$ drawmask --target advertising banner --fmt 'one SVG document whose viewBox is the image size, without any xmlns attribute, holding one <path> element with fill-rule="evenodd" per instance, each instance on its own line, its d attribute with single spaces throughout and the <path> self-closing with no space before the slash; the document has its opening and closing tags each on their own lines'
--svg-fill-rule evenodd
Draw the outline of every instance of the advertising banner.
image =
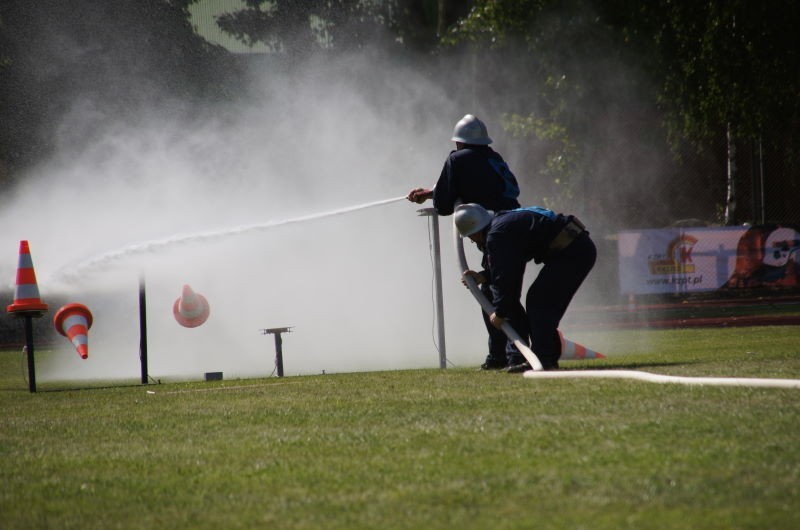
<svg viewBox="0 0 800 530">
<path fill-rule="evenodd" d="M 752 227 L 681 228 L 652 229 L 620 232 L 618 237 L 620 290 L 623 294 L 679 293 L 768 286 L 789 287 L 800 285 L 800 234 L 794 226 L 758 226 Z"/>
</svg>

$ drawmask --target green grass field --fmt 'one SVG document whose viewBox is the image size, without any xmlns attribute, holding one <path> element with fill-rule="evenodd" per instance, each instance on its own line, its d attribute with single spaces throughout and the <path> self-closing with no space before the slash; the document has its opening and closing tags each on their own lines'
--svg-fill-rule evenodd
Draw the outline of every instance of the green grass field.
<svg viewBox="0 0 800 530">
<path fill-rule="evenodd" d="M 0 527 L 4 529 L 313 529 L 508 529 L 513 528 L 630 529 L 800 529 L 800 390 L 664 385 L 622 380 L 531 381 L 517 375 L 478 372 L 473 368 L 416 370 L 80 389 L 50 382 L 31 395 L 24 380 L 19 351 L 0 353 Z M 800 329 L 792 327 L 602 332 L 580 338 L 588 345 L 614 344 L 615 355 L 604 361 L 563 363 L 566 369 L 590 366 L 631 368 L 678 375 L 800 378 Z"/>
</svg>

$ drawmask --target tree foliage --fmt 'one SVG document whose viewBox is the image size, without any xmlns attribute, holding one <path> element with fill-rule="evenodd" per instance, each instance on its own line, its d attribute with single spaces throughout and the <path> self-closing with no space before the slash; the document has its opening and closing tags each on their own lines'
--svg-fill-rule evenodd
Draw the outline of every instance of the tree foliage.
<svg viewBox="0 0 800 530">
<path fill-rule="evenodd" d="M 266 44 L 272 51 L 293 56 L 310 54 L 323 50 L 333 50 L 340 52 L 374 46 L 395 47 L 417 51 L 428 51 L 435 48 L 444 29 L 466 11 L 466 2 L 457 0 L 245 0 L 245 9 L 222 15 L 217 19 L 220 28 L 248 45 L 258 42 Z"/>
<path fill-rule="evenodd" d="M 443 42 L 451 46 L 469 46 L 481 60 L 480 68 L 488 78 L 509 78 L 507 56 L 519 56 L 513 67 L 520 73 L 516 75 L 513 89 L 523 95 L 503 94 L 500 100 L 511 103 L 500 108 L 505 126 L 514 136 L 527 140 L 536 159 L 529 160 L 530 165 L 537 168 L 537 187 L 543 195 L 542 201 L 566 204 L 577 195 L 585 193 L 588 176 L 593 173 L 591 152 L 601 149 L 595 125 L 606 120 L 605 114 L 626 93 L 636 90 L 638 81 L 610 70 L 615 63 L 636 61 L 622 57 L 629 51 L 616 45 L 613 29 L 597 12 L 593 2 L 585 0 L 554 1 L 550 0 L 522 0 L 499 2 L 478 0 L 465 18 L 451 28 Z M 484 98 L 491 98 L 498 88 L 493 86 L 482 94 Z M 615 77 L 612 87 L 608 85 L 611 75 Z"/>
<path fill-rule="evenodd" d="M 657 109 L 669 143 L 677 155 L 688 146 L 701 150 L 713 150 L 724 144 L 726 131 L 732 129 L 734 141 L 755 140 L 771 136 L 789 140 L 791 146 L 797 143 L 800 105 L 800 4 L 794 1 L 752 2 L 747 0 L 680 2 L 665 0 L 638 2 L 627 0 L 508 0 L 504 1 L 476 0 L 467 16 L 458 22 L 445 37 L 448 44 L 486 50 L 520 50 L 527 58 L 530 92 L 529 103 L 506 108 L 507 124 L 513 133 L 550 145 L 541 174 L 549 178 L 561 171 L 562 197 L 572 196 L 577 176 L 591 173 L 599 162 L 591 155 L 599 138 L 588 129 L 604 122 L 603 107 L 625 113 L 625 103 L 612 90 L 616 88 L 623 94 L 636 94 Z M 604 71 L 604 66 L 615 61 L 630 71 L 646 75 L 615 78 L 620 72 Z M 563 157 L 571 157 L 571 163 L 552 164 Z M 635 108 L 638 101 L 634 97 L 626 106 Z M 559 142 L 552 143 L 552 135 L 559 135 Z M 791 147 L 783 156 L 793 156 Z"/>
<path fill-rule="evenodd" d="M 6 164 L 11 172 L 34 164 L 45 157 L 61 140 L 56 137 L 61 119 L 69 113 L 77 113 L 84 118 L 85 130 L 73 130 L 67 137 L 89 134 L 101 120 L 124 119 L 145 109 L 156 107 L 171 99 L 178 107 L 198 98 L 217 97 L 229 93 L 228 84 L 236 75 L 237 67 L 226 50 L 212 45 L 197 35 L 189 22 L 188 6 L 195 0 L 139 0 L 135 2 L 108 2 L 104 0 L 78 0 L 67 2 L 56 0 L 6 0 L 0 6 L 2 61 L 0 80 L 0 160 Z"/>
<path fill-rule="evenodd" d="M 800 20 L 800 4 L 792 1 L 754 2 L 743 0 L 733 0 L 726 2 L 713 1 L 693 2 L 645 2 L 621 21 L 620 29 L 627 38 L 652 51 L 648 59 L 661 84 L 659 100 L 669 115 L 673 136 L 703 140 L 719 135 L 726 124 L 733 124 L 739 137 L 756 138 L 768 128 L 778 126 L 789 120 L 797 122 L 799 103 L 797 96 L 800 89 L 800 34 L 796 31 Z"/>
<path fill-rule="evenodd" d="M 738 142 L 764 140 L 765 149 L 792 160 L 788 168 L 800 169 L 800 3 L 794 1 L 702 0 L 689 2 L 617 0 L 245 0 L 245 8 L 218 18 L 219 27 L 246 43 L 266 43 L 274 55 L 292 60 L 313 54 L 336 54 L 376 47 L 401 53 L 434 73 L 432 57 L 449 66 L 437 74 L 466 108 L 503 118 L 504 129 L 521 145 L 522 159 L 545 196 L 568 199 L 607 192 L 593 182 L 628 183 L 629 196 L 615 189 L 618 197 L 605 202 L 615 208 L 635 194 L 653 192 L 641 174 L 669 144 L 676 154 L 692 149 L 717 159 L 728 129 Z M 228 52 L 199 38 L 189 23 L 188 6 L 199 0 L 142 0 L 122 3 L 99 0 L 7 0 L 0 5 L 0 185 L 4 177 L 3 165 L 13 170 L 41 159 L 53 146 L 52 130 L 64 114 L 78 110 L 100 120 L 103 113 L 131 113 L 170 97 L 179 105 L 192 100 L 233 96 L 238 63 Z M 696 184 L 715 189 L 721 177 L 717 173 L 675 170 L 674 184 L 690 175 Z M 790 147 L 778 146 L 777 137 Z"/>
<path fill-rule="evenodd" d="M 219 26 L 249 46 L 258 42 L 263 43 L 274 52 L 295 54 L 316 48 L 325 49 L 341 42 L 359 43 L 363 41 L 362 31 L 370 31 L 380 25 L 382 13 L 380 7 L 377 3 L 352 0 L 305 0 L 301 2 L 292 2 L 268 0 L 245 0 L 246 8 L 235 12 L 221 15 L 218 19 Z M 345 35 L 353 37 L 345 39 Z"/>
<path fill-rule="evenodd" d="M 568 49 L 573 53 L 589 52 L 590 48 L 614 41 L 617 53 L 627 53 L 646 65 L 658 88 L 657 99 L 669 116 L 672 132 L 678 137 L 700 140 L 718 135 L 722 124 L 733 123 L 740 135 L 755 137 L 766 128 L 787 121 L 798 122 L 800 76 L 800 4 L 794 1 L 754 2 L 748 0 L 681 2 L 666 0 L 639 2 L 628 0 L 567 1 L 541 0 L 513 0 L 501 2 L 477 0 L 470 12 L 445 38 L 451 44 L 467 41 L 494 48 L 505 46 L 514 38 L 524 40 L 535 67 L 553 77 L 565 76 L 568 65 L 561 50 Z M 567 17 L 553 17 L 556 10 Z"/>
</svg>

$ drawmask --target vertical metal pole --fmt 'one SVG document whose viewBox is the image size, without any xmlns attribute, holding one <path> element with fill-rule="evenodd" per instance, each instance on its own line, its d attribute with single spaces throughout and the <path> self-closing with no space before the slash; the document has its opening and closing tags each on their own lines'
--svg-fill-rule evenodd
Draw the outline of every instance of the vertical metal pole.
<svg viewBox="0 0 800 530">
<path fill-rule="evenodd" d="M 758 184 L 756 178 L 756 172 L 755 165 L 756 161 L 755 146 L 755 141 L 751 140 L 750 143 L 750 158 L 749 165 L 750 169 L 751 199 L 751 214 L 752 224 L 756 225 L 760 224 L 759 217 L 760 206 L 759 201 L 760 196 L 758 188 Z"/>
<path fill-rule="evenodd" d="M 437 321 L 440 368 L 445 369 L 447 364 L 444 324 L 442 283 L 440 243 L 438 215 L 434 207 L 417 210 L 420 215 L 431 217 L 432 231 L 432 241 L 434 256 L 434 275 L 435 285 L 436 313 Z"/>
<path fill-rule="evenodd" d="M 284 373 L 283 372 L 282 342 L 281 333 L 276 331 L 275 336 L 276 360 L 277 377 L 283 377 Z"/>
<path fill-rule="evenodd" d="M 725 225 L 730 226 L 736 223 L 736 203 L 737 199 L 736 184 L 737 179 L 736 150 L 735 136 L 731 124 L 727 123 L 727 181 L 726 202 L 724 214 Z"/>
<path fill-rule="evenodd" d="M 261 330 L 262 334 L 274 334 L 275 348 L 276 352 L 275 357 L 275 364 L 278 377 L 283 377 L 284 373 L 283 367 L 282 344 L 282 340 L 281 333 L 286 332 L 291 332 L 291 327 L 285 327 L 281 328 L 275 328 L 263 329 Z"/>
<path fill-rule="evenodd" d="M 146 309 L 146 293 L 145 278 L 142 273 L 139 280 L 139 306 L 140 328 L 140 352 L 141 374 L 141 384 L 144 385 L 148 384 L 148 365 L 147 342 Z"/>
<path fill-rule="evenodd" d="M 34 355 L 33 328 L 31 315 L 25 315 L 25 331 L 27 356 L 28 374 L 29 390 L 32 394 L 36 392 L 35 360 Z"/>
<path fill-rule="evenodd" d="M 443 303 L 440 248 L 438 215 L 434 212 L 432 216 L 434 255 L 435 279 L 436 302 L 437 312 L 438 337 L 440 360 L 440 368 L 445 370 L 447 361 L 444 326 Z"/>
<path fill-rule="evenodd" d="M 759 135 L 759 165 L 760 185 L 759 184 L 760 191 L 760 202 L 759 223 L 763 225 L 766 223 L 766 209 L 765 198 L 764 175 L 764 168 L 762 144 L 762 139 Z"/>
</svg>

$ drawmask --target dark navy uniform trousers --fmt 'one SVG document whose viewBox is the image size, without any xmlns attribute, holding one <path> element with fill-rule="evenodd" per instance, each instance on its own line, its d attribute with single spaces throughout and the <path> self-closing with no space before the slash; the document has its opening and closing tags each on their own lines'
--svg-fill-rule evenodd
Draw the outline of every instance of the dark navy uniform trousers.
<svg viewBox="0 0 800 530">
<path fill-rule="evenodd" d="M 557 330 L 569 304 L 582 283 L 595 264 L 597 251 L 594 243 L 587 232 L 583 232 L 564 249 L 545 261 L 537 277 L 527 291 L 526 300 L 527 325 L 521 331 L 530 330 L 531 347 L 545 368 L 557 366 L 557 362 L 561 354 L 561 344 Z"/>
</svg>

